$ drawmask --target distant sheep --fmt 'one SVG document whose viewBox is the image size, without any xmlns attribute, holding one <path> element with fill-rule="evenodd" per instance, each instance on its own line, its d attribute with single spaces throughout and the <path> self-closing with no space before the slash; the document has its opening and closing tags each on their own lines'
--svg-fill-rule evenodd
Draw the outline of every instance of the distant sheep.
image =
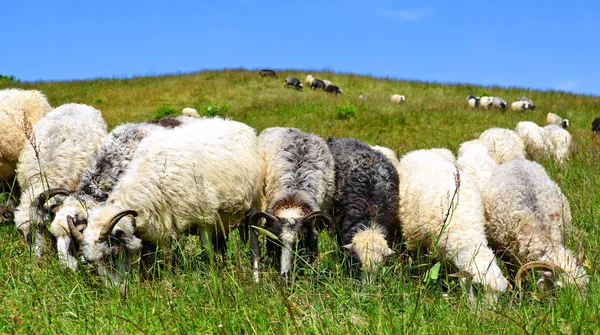
<svg viewBox="0 0 600 335">
<path fill-rule="evenodd" d="M 366 95 L 362 95 L 362 94 L 358 96 L 358 99 L 361 100 L 365 101 L 368 100 L 368 96 Z"/>
<path fill-rule="evenodd" d="M 546 125 L 550 125 L 555 124 L 553 125 L 558 125 L 564 128 L 568 128 L 569 126 L 569 120 L 567 119 L 563 119 L 556 114 L 552 113 L 548 113 L 546 119 Z"/>
<path fill-rule="evenodd" d="M 517 101 L 521 101 L 526 103 L 528 107 L 526 109 L 535 110 L 535 106 L 532 100 L 526 97 L 519 97 L 518 99 L 517 97 Z"/>
<path fill-rule="evenodd" d="M 482 96 L 480 99 L 480 101 L 479 106 L 482 108 L 487 109 L 493 106 L 494 99 L 493 98 L 493 97 L 486 96 Z"/>
<path fill-rule="evenodd" d="M 526 98 L 518 98 L 517 101 L 513 102 L 511 105 L 511 109 L 515 111 L 529 110 L 533 110 L 536 108 L 535 107 L 530 99 Z"/>
<path fill-rule="evenodd" d="M 525 159 L 526 152 L 525 151 L 525 145 L 523 141 L 516 132 L 508 129 L 500 128 L 490 128 L 482 133 L 479 138 L 481 140 L 486 144 L 491 155 L 497 163 L 501 164 L 507 161 L 515 159 Z"/>
<path fill-rule="evenodd" d="M 315 78 L 311 75 L 307 75 L 306 79 L 305 80 L 305 84 L 309 87 L 311 87 L 311 85 Z"/>
<path fill-rule="evenodd" d="M 486 291 L 487 302 L 495 303 L 498 296 L 507 290 L 508 283 L 497 264 L 494 253 L 489 247 L 485 232 L 485 221 L 483 201 L 475 181 L 470 175 L 459 170 L 447 157 L 454 155 L 447 149 L 419 150 L 408 153 L 401 158 L 398 167 L 399 177 L 399 220 L 402 224 L 402 234 L 408 249 L 417 252 L 436 250 L 436 258 L 443 262 L 448 262 L 463 273 L 462 283 L 466 283 L 472 302 L 477 301 L 470 282 L 482 284 Z M 440 154 L 441 150 L 445 150 L 446 154 Z"/>
<path fill-rule="evenodd" d="M 392 94 L 390 100 L 394 103 L 400 103 L 405 101 L 406 99 L 404 95 Z"/>
<path fill-rule="evenodd" d="M 540 127 L 533 122 L 528 121 L 524 121 L 517 124 L 515 131 L 521 138 L 525 144 L 527 152 L 532 159 L 538 160 L 543 157 L 552 157 L 558 164 L 564 164 L 568 159 L 570 151 L 571 141 L 571 134 L 560 126 L 552 124 L 544 127 Z"/>
<path fill-rule="evenodd" d="M 264 69 L 260 71 L 259 74 L 262 77 L 277 77 L 277 76 L 276 72 L 270 69 Z"/>
<path fill-rule="evenodd" d="M 600 133 L 600 117 L 597 117 L 593 120 L 592 125 L 592 131 L 598 133 Z"/>
<path fill-rule="evenodd" d="M 506 101 L 499 97 L 492 97 L 492 107 L 496 108 L 497 109 L 503 109 L 503 110 L 507 108 L 507 104 Z"/>
<path fill-rule="evenodd" d="M 182 115 L 187 116 L 193 117 L 200 118 L 200 116 L 197 110 L 193 108 L 187 107 L 182 109 Z"/>
<path fill-rule="evenodd" d="M 352 260 L 353 264 L 361 267 L 363 279 L 367 279 L 378 269 L 384 258 L 394 252 L 391 247 L 395 239 L 402 240 L 398 221 L 398 174 L 396 169 L 384 155 L 358 140 L 349 138 L 328 138 L 327 143 L 335 160 L 335 173 L 336 187 L 334 201 L 335 230 L 338 238 L 338 244 Z"/>
<path fill-rule="evenodd" d="M 295 88 L 298 90 L 302 90 L 303 88 L 303 86 L 299 79 L 296 79 L 298 78 L 291 76 L 289 76 L 285 78 L 284 86 L 287 88 L 291 87 L 290 86 Z"/>
<path fill-rule="evenodd" d="M 326 86 L 322 80 L 318 79 L 314 78 L 316 79 L 313 79 L 310 85 L 310 88 L 314 90 L 315 89 L 320 89 L 324 90 Z"/>
<path fill-rule="evenodd" d="M 0 90 L 0 129 L 3 129 L 0 133 L 0 181 L 5 180 L 10 181 L 15 175 L 15 170 L 19 157 L 33 126 L 52 109 L 46 98 L 40 91 L 32 90 L 10 89 Z"/>
<path fill-rule="evenodd" d="M 326 87 L 333 85 L 331 81 L 327 80 L 323 79 L 325 80 L 322 80 L 324 83 Z"/>
<path fill-rule="evenodd" d="M 472 95 L 469 95 L 466 100 L 467 104 L 470 108 L 476 108 L 479 106 L 480 102 L 480 98 Z"/>
<path fill-rule="evenodd" d="M 327 93 L 337 94 L 341 94 L 343 93 L 342 89 L 341 89 L 337 86 L 333 85 L 329 85 L 327 86 L 326 86 L 324 91 Z"/>
</svg>

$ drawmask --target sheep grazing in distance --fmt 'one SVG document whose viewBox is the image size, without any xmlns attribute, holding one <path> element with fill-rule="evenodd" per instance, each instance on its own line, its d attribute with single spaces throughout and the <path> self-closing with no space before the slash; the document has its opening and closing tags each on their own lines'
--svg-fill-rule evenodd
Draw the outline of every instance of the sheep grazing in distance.
<svg viewBox="0 0 600 335">
<path fill-rule="evenodd" d="M 320 89 L 324 90 L 326 86 L 322 80 L 318 79 L 314 78 L 316 79 L 313 79 L 310 85 L 310 88 L 314 90 L 315 89 Z"/>
<path fill-rule="evenodd" d="M 485 142 L 476 138 L 475 140 L 464 142 L 459 146 L 456 163 L 460 170 L 471 175 L 480 189 L 485 186 L 491 177 L 493 169 L 499 165 L 490 155 L 489 150 Z"/>
<path fill-rule="evenodd" d="M 299 79 L 298 79 L 295 77 L 291 76 L 287 76 L 285 80 L 284 85 L 287 89 L 288 88 L 291 86 L 297 89 L 298 90 L 302 90 L 303 88 L 303 86 Z"/>
<path fill-rule="evenodd" d="M 32 127 L 52 109 L 45 96 L 40 91 L 32 90 L 10 89 L 4 89 L 0 91 L 0 128 L 3 130 L 0 133 L 0 181 L 4 180 L 9 181 L 15 176 L 15 171 L 19 157 L 30 134 Z"/>
<path fill-rule="evenodd" d="M 472 95 L 469 95 L 466 100 L 467 104 L 470 108 L 476 108 L 479 106 L 480 102 L 480 98 Z"/>
<path fill-rule="evenodd" d="M 497 163 L 501 164 L 507 161 L 515 159 L 525 159 L 525 145 L 523 141 L 516 132 L 508 129 L 500 128 L 490 128 L 482 133 L 479 138 L 481 140 L 485 143 L 492 157 Z"/>
<path fill-rule="evenodd" d="M 315 78 L 311 75 L 307 75 L 307 77 L 305 79 L 305 84 L 309 87 L 311 87 L 311 85 Z"/>
<path fill-rule="evenodd" d="M 534 110 L 535 108 L 533 102 L 529 99 L 525 97 L 520 97 L 522 98 L 517 98 L 517 100 L 511 104 L 511 109 L 515 111 L 528 110 Z"/>
<path fill-rule="evenodd" d="M 562 165 L 567 161 L 570 152 L 571 140 L 571 134 L 560 126 L 552 124 L 544 127 L 540 127 L 532 121 L 522 121 L 517 124 L 515 131 L 525 143 L 526 152 L 532 159 L 537 160 L 544 157 L 552 157 L 558 163 Z"/>
<path fill-rule="evenodd" d="M 276 254 L 280 256 L 281 274 L 287 277 L 291 267 L 297 244 L 303 246 L 309 253 L 311 264 L 317 259 L 318 249 L 318 233 L 332 222 L 327 212 L 330 212 L 335 188 L 334 179 L 334 163 L 333 158 L 325 141 L 316 135 L 305 133 L 295 128 L 286 128 L 274 127 L 263 130 L 258 138 L 260 149 L 264 156 L 266 170 L 264 187 L 266 200 L 264 209 L 253 216 L 251 222 L 256 223 L 261 217 L 266 220 L 265 229 L 273 233 L 281 242 L 281 248 L 277 248 Z M 254 250 L 254 256 L 259 257 L 259 250 Z"/>
<path fill-rule="evenodd" d="M 600 134 L 600 117 L 597 117 L 593 120 L 592 125 L 592 131 L 598 133 L 596 134 Z"/>
<path fill-rule="evenodd" d="M 324 90 L 326 93 L 339 94 L 343 94 L 342 88 L 341 90 L 338 86 L 332 85 L 327 85 Z"/>
<path fill-rule="evenodd" d="M 66 216 L 70 230 L 85 260 L 95 266 L 98 272 L 108 285 L 119 283 L 132 266 L 139 263 L 143 244 L 167 247 L 181 234 L 198 234 L 203 244 L 224 253 L 226 240 L 230 231 L 240 226 L 249 210 L 260 209 L 264 174 L 255 130 L 243 123 L 217 118 L 206 118 L 163 132 L 153 132 L 141 141 L 120 181 L 109 195 L 105 203 L 89 211 L 87 227 L 81 232 L 74 226 L 72 217 Z"/>
<path fill-rule="evenodd" d="M 326 87 L 333 85 L 331 81 L 325 79 L 321 80 L 323 81 Z"/>
<path fill-rule="evenodd" d="M 262 71 L 261 69 L 259 73 L 260 77 L 277 77 L 277 76 L 276 72 L 270 69 L 263 69 Z"/>
<path fill-rule="evenodd" d="M 366 95 L 362 95 L 362 94 L 358 96 L 358 99 L 361 100 L 365 101 L 368 100 L 368 96 Z"/>
<path fill-rule="evenodd" d="M 187 107 L 182 109 L 182 115 L 187 116 L 193 117 L 200 118 L 200 116 L 197 110 L 193 108 Z"/>
<path fill-rule="evenodd" d="M 507 108 L 507 104 L 506 101 L 499 97 L 492 97 L 492 107 L 496 108 L 497 109 L 503 109 L 503 110 Z"/>
<path fill-rule="evenodd" d="M 494 98 L 492 97 L 487 96 L 483 96 L 481 97 L 480 98 L 479 107 L 486 109 L 487 109 L 493 106 Z"/>
<path fill-rule="evenodd" d="M 61 188 L 69 190 L 75 189 L 86 169 L 96 153 L 100 144 L 107 133 L 107 126 L 99 111 L 90 106 L 79 104 L 65 104 L 51 111 L 33 127 L 32 133 L 19 158 L 17 179 L 22 192 L 19 205 L 15 211 L 15 225 L 28 242 L 34 242 L 34 253 L 40 257 L 47 248 L 47 232 L 42 221 L 48 218 L 48 211 L 42 207 L 41 202 L 49 188 Z"/>
<path fill-rule="evenodd" d="M 568 128 L 569 126 L 569 120 L 567 119 L 563 119 L 556 114 L 552 113 L 548 113 L 546 119 L 546 125 L 552 125 L 552 124 L 561 126 L 563 128 Z"/>
<path fill-rule="evenodd" d="M 351 264 L 360 266 L 363 279 L 369 279 L 372 274 L 376 272 L 385 257 L 395 253 L 390 247 L 395 240 L 401 240 L 400 228 L 397 221 L 398 209 L 398 174 L 396 169 L 384 155 L 359 140 L 348 138 L 328 138 L 327 143 L 333 156 L 335 164 L 335 180 L 336 187 L 334 199 L 334 214 L 335 220 L 334 227 L 339 245 L 351 259 Z"/>
<path fill-rule="evenodd" d="M 543 127 L 544 133 L 545 138 L 547 139 L 548 151 L 555 161 L 561 165 L 563 165 L 568 161 L 570 153 L 572 139 L 570 133 L 566 130 L 560 126 L 556 125 L 548 125 Z"/>
<path fill-rule="evenodd" d="M 390 98 L 391 102 L 396 103 L 400 103 L 405 101 L 406 99 L 404 95 L 393 94 Z"/>
<path fill-rule="evenodd" d="M 517 101 L 521 101 L 526 103 L 528 107 L 526 109 L 535 110 L 535 106 L 531 99 L 530 99 L 526 97 L 521 97 L 517 98 Z"/>
<path fill-rule="evenodd" d="M 371 148 L 382 153 L 394 166 L 395 167 L 397 166 L 399 162 L 398 158 L 396 154 L 392 149 L 385 147 L 375 145 L 377 146 L 371 146 Z"/>
<path fill-rule="evenodd" d="M 515 281 L 519 287 L 523 272 L 543 269 L 548 271 L 543 274 L 537 284 L 540 289 L 559 287 L 574 284 L 581 290 L 588 284 L 589 279 L 583 266 L 581 257 L 576 258 L 571 251 L 566 249 L 564 245 L 565 238 L 564 232 L 569 230 L 571 223 L 571 214 L 569 204 L 559 187 L 550 177 L 541 165 L 535 162 L 526 160 L 513 160 L 497 167 L 493 172 L 487 187 L 482 190 L 486 213 L 488 237 L 492 246 L 496 249 L 505 250 L 513 259 L 513 264 L 531 263 L 523 265 L 515 277 Z"/>
<path fill-rule="evenodd" d="M 499 295 L 505 292 L 508 286 L 508 282 L 497 265 L 494 253 L 489 247 L 485 232 L 485 221 L 483 201 L 478 187 L 474 179 L 467 173 L 463 173 L 446 157 L 454 155 L 447 149 L 419 150 L 407 153 L 401 158 L 398 166 L 399 180 L 399 220 L 402 224 L 402 234 L 408 249 L 420 253 L 427 250 L 435 253 L 435 257 L 443 262 L 448 262 L 458 269 L 462 276 L 461 283 L 466 284 L 470 299 L 474 304 L 476 300 L 471 283 L 480 283 L 486 290 L 485 298 L 488 303 L 495 303 Z M 447 151 L 442 155 L 441 150 Z"/>
</svg>

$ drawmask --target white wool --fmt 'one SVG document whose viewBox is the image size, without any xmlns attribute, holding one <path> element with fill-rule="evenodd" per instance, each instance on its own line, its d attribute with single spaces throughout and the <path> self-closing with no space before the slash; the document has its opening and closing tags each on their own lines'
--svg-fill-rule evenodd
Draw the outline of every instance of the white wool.
<svg viewBox="0 0 600 335">
<path fill-rule="evenodd" d="M 493 97 L 486 96 L 482 96 L 480 99 L 480 103 L 479 105 L 480 107 L 485 109 L 489 108 L 493 106 L 493 101 L 494 101 Z"/>
<path fill-rule="evenodd" d="M 404 95 L 394 94 L 392 94 L 390 100 L 394 103 L 400 103 L 405 101 L 406 99 Z"/>
<path fill-rule="evenodd" d="M 182 109 L 182 115 L 187 116 L 199 118 L 200 116 L 196 109 L 188 107 Z"/>
<path fill-rule="evenodd" d="M 492 170 L 498 165 L 494 159 L 490 156 L 488 148 L 483 141 L 476 139 L 462 143 L 459 148 L 458 153 L 457 165 L 459 166 L 460 170 L 471 175 L 480 189 L 485 186 L 491 177 Z"/>
<path fill-rule="evenodd" d="M 305 83 L 307 87 L 310 87 L 312 83 L 315 78 L 311 75 L 307 75 L 306 80 L 305 78 Z"/>
<path fill-rule="evenodd" d="M 399 162 L 398 158 L 395 152 L 391 149 L 386 147 L 376 145 L 370 147 L 374 149 L 375 150 L 381 152 L 396 168 Z"/>
<path fill-rule="evenodd" d="M 560 164 L 564 164 L 568 161 L 570 153 L 571 145 L 571 136 L 569 132 L 560 126 L 554 125 L 548 125 L 544 127 L 544 134 L 548 144 L 548 149 L 555 161 Z"/>
<path fill-rule="evenodd" d="M 525 159 L 525 145 L 516 132 L 508 129 L 500 128 L 490 128 L 482 133 L 479 138 L 480 140 L 484 141 L 490 152 L 490 155 L 500 164 L 515 159 Z"/>
<path fill-rule="evenodd" d="M 545 136 L 543 129 L 533 122 L 529 121 L 524 121 L 517 123 L 515 131 L 519 136 L 525 144 L 526 151 L 531 158 L 536 160 L 546 155 L 549 145 Z"/>
</svg>

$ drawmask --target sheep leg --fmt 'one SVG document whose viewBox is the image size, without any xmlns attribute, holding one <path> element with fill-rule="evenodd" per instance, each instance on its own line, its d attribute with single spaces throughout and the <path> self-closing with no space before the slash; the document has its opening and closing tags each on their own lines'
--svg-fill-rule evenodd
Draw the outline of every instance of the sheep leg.
<svg viewBox="0 0 600 335">
<path fill-rule="evenodd" d="M 260 252 L 260 248 L 258 238 L 258 234 L 256 230 L 251 228 L 250 233 L 250 246 L 252 259 L 253 271 L 253 277 L 255 282 L 258 283 L 259 281 L 259 266 Z"/>
</svg>

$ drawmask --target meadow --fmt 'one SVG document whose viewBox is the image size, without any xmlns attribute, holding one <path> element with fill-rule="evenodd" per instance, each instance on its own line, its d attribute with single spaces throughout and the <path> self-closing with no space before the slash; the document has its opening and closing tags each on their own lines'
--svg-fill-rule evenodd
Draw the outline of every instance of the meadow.
<svg viewBox="0 0 600 335">
<path fill-rule="evenodd" d="M 591 133 L 591 122 L 600 112 L 600 97 L 509 87 L 487 87 L 459 84 L 442 84 L 315 71 L 279 70 L 279 78 L 260 78 L 257 71 L 232 69 L 162 76 L 56 82 L 16 83 L 0 79 L 0 88 L 16 87 L 41 90 L 54 107 L 71 101 L 91 105 L 101 110 L 110 129 L 124 122 L 139 122 L 155 118 L 162 111 L 194 107 L 202 114 L 217 113 L 252 126 L 259 132 L 270 125 L 295 127 L 325 137 L 354 137 L 371 144 L 389 147 L 399 155 L 415 149 L 445 147 L 455 152 L 461 142 L 473 139 L 490 127 L 514 128 L 517 122 L 527 120 L 543 125 L 548 111 L 569 119 L 573 143 L 571 159 L 565 168 L 546 160 L 541 162 L 569 199 L 573 216 L 573 228 L 566 233 L 566 246 L 576 250 L 580 241 L 585 248 L 591 281 L 583 296 L 572 287 L 545 296 L 536 291 L 510 292 L 501 297 L 496 307 L 472 309 L 458 282 L 442 273 L 438 277 L 424 270 L 435 264 L 437 260 L 418 266 L 404 266 L 400 254 L 388 260 L 379 275 L 370 283 L 364 283 L 348 272 L 334 237 L 325 232 L 320 237 L 317 265 L 297 267 L 287 285 L 274 267 L 263 266 L 260 284 L 253 283 L 248 246 L 242 244 L 236 231 L 230 237 L 226 259 L 216 257 L 197 247 L 197 237 L 184 237 L 179 245 L 181 257 L 178 264 L 160 267 L 150 279 L 133 274 L 127 283 L 127 297 L 123 299 L 118 289 L 106 288 L 88 268 L 76 273 L 61 267 L 56 257 L 35 258 L 10 222 L 0 222 L 0 334 L 81 333 L 143 334 L 147 333 L 240 334 L 438 334 L 535 334 L 558 333 L 585 334 L 600 333 L 600 287 L 597 275 L 600 234 L 600 138 Z M 501 96 L 509 103 L 521 96 L 528 96 L 536 105 L 535 111 L 470 110 L 464 100 L 468 94 Z M 320 91 L 285 89 L 282 84 L 286 75 L 293 75 L 303 80 L 307 74 L 330 80 L 344 90 L 344 95 L 329 95 Z M 394 105 L 388 100 L 393 93 L 406 95 L 406 102 Z M 368 95 L 368 101 L 358 100 L 358 94 Z M 157 263 L 162 265 L 166 261 L 157 255 Z M 10 195 L 2 193 L 0 202 Z"/>
</svg>

